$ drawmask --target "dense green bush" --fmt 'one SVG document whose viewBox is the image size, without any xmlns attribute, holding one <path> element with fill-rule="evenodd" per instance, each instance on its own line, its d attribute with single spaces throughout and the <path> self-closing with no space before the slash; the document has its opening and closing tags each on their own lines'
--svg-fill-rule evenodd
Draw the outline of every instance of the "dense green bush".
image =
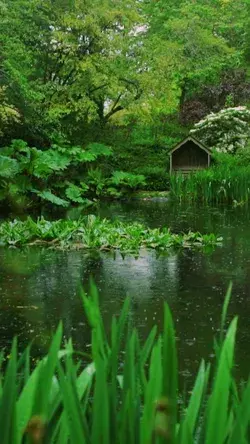
<svg viewBox="0 0 250 444">
<path fill-rule="evenodd" d="M 237 160 L 238 165 L 247 166 L 245 165 L 250 165 L 250 140 L 246 146 L 247 147 L 242 148 L 237 151 L 236 162 Z"/>
<path fill-rule="evenodd" d="M 16 338 L 8 357 L 8 365 L 1 369 L 0 414 L 1 444 L 40 444 L 44 443 L 57 444 L 146 444 L 155 443 L 178 444 L 245 444 L 249 442 L 250 402 L 250 380 L 240 388 L 232 373 L 234 362 L 235 340 L 237 328 L 237 318 L 233 319 L 229 326 L 228 331 L 224 332 L 230 293 L 226 297 L 221 317 L 220 334 L 214 341 L 214 359 L 212 365 L 202 360 L 190 395 L 185 395 L 178 390 L 178 364 L 174 325 L 170 310 L 166 303 L 163 307 L 163 331 L 159 334 L 155 325 L 145 342 L 141 343 L 137 329 L 131 326 L 130 299 L 126 299 L 119 317 L 113 317 L 109 337 L 106 333 L 98 302 L 98 292 L 92 284 L 90 298 L 81 292 L 85 312 L 91 331 L 91 348 L 80 353 L 75 350 L 71 340 L 64 342 L 62 350 L 63 330 L 61 323 L 52 339 L 48 355 L 31 367 L 30 345 L 19 357 Z M 1 352 L 1 365 L 6 356 Z M 81 365 L 81 360 L 86 363 Z"/>
<path fill-rule="evenodd" d="M 0 199 L 4 204 L 8 203 L 12 206 L 27 208 L 35 206 L 39 208 L 44 204 L 50 204 L 61 207 L 67 207 L 75 204 L 89 206 L 96 197 L 104 196 L 118 197 L 144 186 L 146 181 L 142 175 L 115 169 L 111 164 L 111 159 L 113 152 L 110 147 L 99 143 L 91 143 L 85 147 L 54 144 L 46 150 L 28 146 L 26 142 L 19 140 L 14 140 L 10 146 L 1 149 L 0 160 Z"/>
<path fill-rule="evenodd" d="M 162 167 L 158 166 L 146 166 L 137 170 L 146 177 L 145 178 L 145 183 L 146 181 L 144 188 L 145 190 L 154 191 L 165 191 L 169 189 L 169 171 Z"/>
<path fill-rule="evenodd" d="M 245 147 L 239 148 L 235 154 L 234 155 L 227 153 L 223 153 L 214 151 L 212 154 L 212 165 L 225 166 L 226 166 L 230 169 L 237 168 L 237 166 L 250 166 L 250 140 L 246 145 Z"/>
</svg>

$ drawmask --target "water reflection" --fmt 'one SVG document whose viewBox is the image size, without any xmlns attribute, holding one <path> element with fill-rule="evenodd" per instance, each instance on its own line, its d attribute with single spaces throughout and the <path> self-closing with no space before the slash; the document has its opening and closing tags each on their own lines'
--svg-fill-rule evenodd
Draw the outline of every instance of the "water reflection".
<svg viewBox="0 0 250 444">
<path fill-rule="evenodd" d="M 138 327 L 141 337 L 145 337 L 155 323 L 162 329 L 163 300 L 167 300 L 174 314 L 178 342 L 180 365 L 183 376 L 190 378 L 197 369 L 201 357 L 212 358 L 212 338 L 219 325 L 220 313 L 228 283 L 232 279 L 234 283 L 234 290 L 230 308 L 230 317 L 236 313 L 240 315 L 238 338 L 237 360 L 240 364 L 239 376 L 248 377 L 250 359 L 248 343 L 250 338 L 249 322 L 250 308 L 249 288 L 250 280 L 250 230 L 248 209 L 181 207 L 159 202 L 143 202 L 139 204 L 132 203 L 114 204 L 99 210 L 102 216 L 119 217 L 125 220 L 139 220 L 151 226 L 170 225 L 174 232 L 191 229 L 206 232 L 218 232 L 224 236 L 224 245 L 208 254 L 198 251 L 186 250 L 167 254 L 159 257 L 153 252 L 142 251 L 138 259 L 130 256 L 122 257 L 119 253 L 111 254 L 54 251 L 42 249 L 27 249 L 22 251 L 13 249 L 0 250 L 0 346 L 8 346 L 14 335 L 19 335 L 23 347 L 29 340 L 34 339 L 34 353 L 38 354 L 45 350 L 49 339 L 59 320 L 63 319 L 66 336 L 72 335 L 77 346 L 81 348 L 90 342 L 90 332 L 84 318 L 81 301 L 78 294 L 78 288 L 81 283 L 88 290 L 90 276 L 94 277 L 100 292 L 101 305 L 105 323 L 109 329 L 112 314 L 119 314 L 122 302 L 128 293 L 132 299 L 131 318 Z"/>
</svg>

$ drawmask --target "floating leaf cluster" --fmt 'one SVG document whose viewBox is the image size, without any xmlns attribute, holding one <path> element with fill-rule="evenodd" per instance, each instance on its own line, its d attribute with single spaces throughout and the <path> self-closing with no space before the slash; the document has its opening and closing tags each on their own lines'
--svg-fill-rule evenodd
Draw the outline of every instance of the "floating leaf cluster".
<svg viewBox="0 0 250 444">
<path fill-rule="evenodd" d="M 5 221 L 0 226 L 0 244 L 3 246 L 13 246 L 20 247 L 26 245 L 43 245 L 55 248 L 68 249 L 66 248 L 78 249 L 119 250 L 123 252 L 131 253 L 138 252 L 142 247 L 163 251 L 173 247 L 192 247 L 215 246 L 221 243 L 222 239 L 214 234 L 204 234 L 189 232 L 185 234 L 174 234 L 167 228 L 160 228 L 150 229 L 139 223 L 133 223 L 127 224 L 120 221 L 113 221 L 105 219 L 101 219 L 93 215 L 89 215 L 78 220 L 65 220 L 49 221 L 42 218 L 35 221 L 28 217 L 25 221 L 15 220 L 12 222 Z"/>
</svg>

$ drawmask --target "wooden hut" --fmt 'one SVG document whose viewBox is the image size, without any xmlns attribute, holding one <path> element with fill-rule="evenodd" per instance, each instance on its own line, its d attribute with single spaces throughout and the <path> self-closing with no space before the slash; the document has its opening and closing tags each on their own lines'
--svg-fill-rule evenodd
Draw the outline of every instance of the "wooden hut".
<svg viewBox="0 0 250 444">
<path fill-rule="evenodd" d="M 211 150 L 204 145 L 193 137 L 189 136 L 177 145 L 169 152 L 170 158 L 170 173 L 174 173 L 179 172 L 185 174 L 202 169 L 210 167 L 211 155 Z"/>
</svg>

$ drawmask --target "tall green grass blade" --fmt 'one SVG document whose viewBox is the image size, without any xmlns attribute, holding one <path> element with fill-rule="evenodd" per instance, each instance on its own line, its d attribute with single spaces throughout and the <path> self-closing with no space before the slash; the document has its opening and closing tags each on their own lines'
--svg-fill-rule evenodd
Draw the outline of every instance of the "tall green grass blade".
<svg viewBox="0 0 250 444">
<path fill-rule="evenodd" d="M 194 439 L 195 429 L 202 406 L 202 403 L 207 384 L 208 374 L 209 369 L 206 370 L 204 361 L 202 361 L 199 370 L 198 374 L 196 378 L 194 388 L 186 410 L 184 419 L 179 431 L 179 437 L 178 441 L 182 444 L 186 444 L 187 435 L 190 437 L 190 442 L 193 442 Z"/>
<path fill-rule="evenodd" d="M 16 444 L 17 442 L 16 413 L 16 406 L 15 406 L 17 394 L 17 383 L 16 385 L 17 377 L 17 341 L 15 337 L 12 345 L 10 357 L 5 375 L 0 403 L 0 428 L 1 444 Z"/>
<path fill-rule="evenodd" d="M 141 365 L 140 371 L 142 382 L 145 389 L 146 383 L 147 385 L 147 380 L 145 372 L 145 366 L 148 360 L 154 344 L 155 342 L 156 335 L 157 331 L 157 327 L 155 326 L 154 326 L 151 331 L 141 350 L 140 357 L 140 367 Z"/>
<path fill-rule="evenodd" d="M 135 443 L 136 433 L 136 423 L 138 408 L 139 399 L 138 386 L 138 363 L 136 358 L 138 347 L 138 338 L 135 329 L 127 341 L 125 353 L 125 359 L 123 377 L 122 403 L 121 414 L 121 421 L 122 425 L 119 442 L 123 443 L 128 442 Z"/>
<path fill-rule="evenodd" d="M 234 423 L 233 428 L 228 444 L 237 444 L 242 441 L 238 440 L 241 435 L 243 441 L 247 439 L 246 434 L 248 433 L 250 435 L 250 380 L 249 380 L 243 394 L 242 401 L 238 407 L 236 414 L 236 418 Z"/>
<path fill-rule="evenodd" d="M 59 435 L 58 442 L 62 443 L 67 442 L 69 436 L 69 432 L 66 414 L 66 411 L 63 409 L 61 393 L 59 392 L 59 396 L 55 400 L 53 404 L 53 408 L 49 420 L 51 426 L 52 424 L 51 438 L 51 442 L 55 442 Z M 90 392 L 92 385 L 93 377 L 95 373 L 95 369 L 93 364 L 90 364 L 81 372 L 76 381 L 76 385 L 77 395 L 80 401 L 84 400 L 81 405 L 82 414 L 84 417 L 87 406 L 89 400 Z"/>
<path fill-rule="evenodd" d="M 31 374 L 24 387 L 17 401 L 16 410 L 17 408 L 17 431 L 19 439 L 21 439 L 22 432 L 26 427 L 30 418 L 31 418 L 32 411 L 34 400 L 35 394 L 39 389 L 38 380 L 39 382 L 39 374 L 41 370 L 42 364 L 44 363 L 40 362 Z"/>
<path fill-rule="evenodd" d="M 81 409 L 81 406 L 74 383 L 72 380 L 71 375 L 65 375 L 63 371 L 60 362 L 58 366 L 60 388 L 61 387 L 63 403 L 65 411 L 65 416 L 67 420 L 67 428 L 70 434 L 70 441 L 72 442 L 86 444 L 84 443 L 88 443 L 84 428 L 84 421 Z M 66 429 L 63 430 L 66 432 Z"/>
<path fill-rule="evenodd" d="M 231 373 L 233 362 L 235 338 L 237 323 L 237 317 L 231 323 L 222 347 L 218 364 L 218 367 L 214 382 L 213 390 L 208 405 L 207 417 L 206 436 L 205 443 L 208 444 L 224 444 L 226 437 L 227 417 L 229 397 L 231 382 Z"/>
<path fill-rule="evenodd" d="M 52 342 L 48 355 L 46 360 L 43 360 L 40 369 L 38 376 L 37 387 L 34 399 L 33 414 L 40 414 L 46 419 L 48 414 L 49 404 L 49 397 L 51 389 L 53 378 L 58 361 L 58 354 L 60 349 L 62 338 L 62 324 L 60 323 L 54 336 Z"/>
<path fill-rule="evenodd" d="M 141 365 L 144 367 L 148 359 L 155 341 L 156 336 L 157 332 L 157 328 L 155 325 L 150 332 L 141 350 Z"/>
<path fill-rule="evenodd" d="M 154 441 L 156 434 L 159 430 L 157 430 L 156 419 L 157 403 L 161 402 L 163 380 L 165 376 L 163 372 L 162 365 L 162 344 L 159 338 L 152 350 L 150 363 L 149 374 L 149 379 L 145 388 L 144 405 L 143 409 L 143 413 L 141 421 L 140 444 L 149 444 Z"/>
<path fill-rule="evenodd" d="M 0 394 L 0 444 L 30 444 L 35 437 L 22 437 L 23 432 L 35 414 L 39 414 L 39 421 L 47 421 L 45 442 L 52 444 L 84 443 L 89 444 L 168 444 L 246 444 L 249 440 L 250 408 L 250 381 L 241 392 L 232 374 L 237 318 L 232 321 L 223 342 L 218 342 L 216 373 L 212 372 L 213 381 L 212 388 L 208 387 L 209 367 L 202 361 L 197 375 L 192 393 L 178 425 L 177 420 L 177 381 L 178 374 L 174 327 L 168 305 L 164 306 L 164 325 L 163 334 L 156 340 L 156 327 L 152 330 L 144 344 L 140 347 L 137 330 L 131 331 L 129 323 L 129 300 L 125 302 L 120 318 L 112 319 L 111 340 L 110 346 L 103 328 L 97 295 L 92 295 L 87 302 L 93 333 L 92 353 L 95 361 L 83 369 L 79 360 L 75 360 L 75 354 L 71 339 L 66 343 L 64 349 L 60 350 L 62 327 L 58 328 L 47 356 L 37 364 L 34 370 L 30 373 L 30 349 L 26 349 L 17 362 L 17 341 L 13 342 L 11 356 L 6 369 L 2 370 L 2 380 Z M 229 298 L 228 294 L 222 312 L 221 325 L 224 329 Z"/>
<path fill-rule="evenodd" d="M 169 404 L 169 438 L 167 441 L 171 444 L 175 442 L 175 431 L 177 420 L 177 396 L 178 384 L 177 380 L 178 376 L 177 359 L 174 327 L 172 317 L 169 308 L 166 303 L 164 306 L 164 321 L 163 344 L 163 370 L 164 374 L 163 381 L 163 395 L 166 399 Z"/>
<path fill-rule="evenodd" d="M 227 316 L 229 303 L 231 298 L 232 290 L 232 282 L 230 282 L 226 295 L 223 306 L 221 318 L 220 333 L 220 344 L 222 344 L 225 326 L 226 318 Z"/>
<path fill-rule="evenodd" d="M 32 344 L 28 345 L 18 360 L 17 366 L 17 370 L 18 372 L 23 371 L 24 377 L 24 382 L 25 384 L 28 380 L 30 376 L 30 353 L 31 345 Z"/>
<path fill-rule="evenodd" d="M 100 355 L 95 361 L 96 373 L 96 379 L 94 393 L 93 406 L 92 421 L 91 444 L 109 444 L 110 426 L 109 417 L 110 413 L 109 408 L 109 402 L 107 382 L 107 365 Z"/>
<path fill-rule="evenodd" d="M 130 308 L 130 298 L 127 297 L 124 302 L 121 313 L 118 320 L 114 316 L 112 320 L 111 335 L 111 351 L 109 356 L 108 365 L 108 371 L 111 370 L 111 376 L 110 399 L 110 417 L 111 439 L 116 441 L 118 432 L 117 427 L 117 423 L 116 419 L 117 413 L 117 404 L 118 400 L 117 393 L 117 380 L 119 359 L 119 355 L 121 350 L 122 340 L 123 340 L 125 344 L 127 339 L 125 335 L 125 331 L 128 320 L 128 316 Z"/>
<path fill-rule="evenodd" d="M 83 303 L 85 313 L 87 317 L 89 324 L 92 329 L 92 348 L 93 360 L 95 361 L 100 352 L 104 359 L 106 358 L 109 351 L 108 341 L 107 340 L 99 305 L 99 297 L 97 289 L 91 280 L 90 296 L 88 297 L 81 289 L 81 295 Z"/>
</svg>

